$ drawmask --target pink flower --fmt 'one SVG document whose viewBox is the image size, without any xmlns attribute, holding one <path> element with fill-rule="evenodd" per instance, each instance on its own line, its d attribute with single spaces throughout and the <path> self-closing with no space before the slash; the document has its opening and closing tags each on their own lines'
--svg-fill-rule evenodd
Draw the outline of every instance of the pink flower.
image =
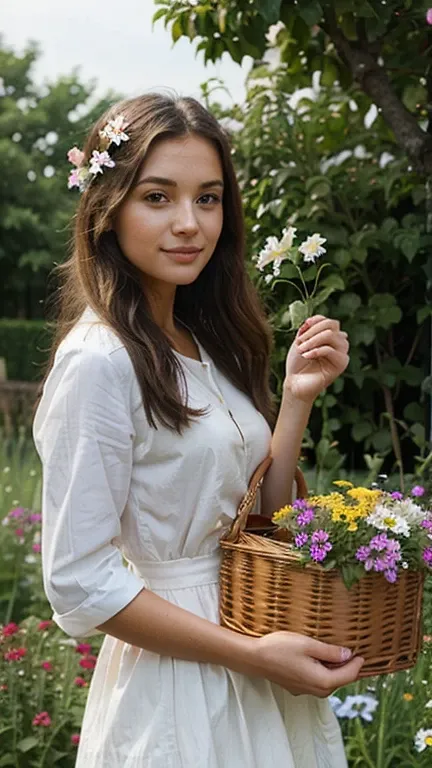
<svg viewBox="0 0 432 768">
<path fill-rule="evenodd" d="M 426 20 L 428 24 L 432 25 L 432 8 L 429 8 L 426 15 Z"/>
<path fill-rule="evenodd" d="M 88 685 L 87 681 L 83 678 L 79 676 L 75 678 L 74 683 L 76 686 L 81 687 L 87 687 Z"/>
<path fill-rule="evenodd" d="M 90 165 L 89 172 L 95 175 L 99 173 L 103 173 L 102 167 L 114 168 L 115 162 L 111 158 L 107 151 L 99 152 L 98 150 L 94 150 L 90 159 Z"/>
<path fill-rule="evenodd" d="M 4 637 L 7 636 L 12 636 L 21 630 L 20 629 L 20 628 L 16 623 L 12 622 L 3 627 L 1 631 L 1 633 Z"/>
<path fill-rule="evenodd" d="M 15 535 L 20 537 L 24 536 L 24 532 L 25 533 L 23 528 L 19 528 L 15 529 Z"/>
<path fill-rule="evenodd" d="M 40 631 L 44 631 L 50 627 L 52 626 L 53 622 L 50 620 L 46 620 L 40 622 L 37 628 Z"/>
<path fill-rule="evenodd" d="M 34 726 L 38 726 L 49 727 L 52 723 L 51 719 L 48 713 L 49 712 L 44 711 L 39 713 L 34 717 L 32 723 Z"/>
<path fill-rule="evenodd" d="M 11 510 L 8 514 L 9 517 L 14 518 L 18 518 L 23 517 L 25 513 L 25 509 L 20 507 Z"/>
<path fill-rule="evenodd" d="M 429 547 L 424 550 L 423 555 L 423 559 L 427 566 L 431 567 L 432 569 L 432 547 Z"/>
<path fill-rule="evenodd" d="M 68 179 L 68 188 L 71 189 L 74 187 L 78 187 L 80 186 L 80 182 L 79 173 L 77 169 L 73 169 L 70 173 Z"/>
<path fill-rule="evenodd" d="M 7 661 L 18 661 L 22 659 L 27 653 L 27 649 L 25 648 L 20 648 L 16 649 L 12 649 L 4 654 L 4 659 Z"/>
<path fill-rule="evenodd" d="M 53 670 L 53 666 L 51 662 L 47 661 L 41 663 L 41 668 L 47 671 L 51 671 Z"/>
<path fill-rule="evenodd" d="M 71 741 L 72 745 L 76 746 L 79 744 L 80 740 L 80 735 L 77 733 L 71 735 Z"/>
<path fill-rule="evenodd" d="M 77 167 L 81 166 L 85 157 L 84 153 L 75 146 L 68 151 L 67 156 L 69 162 Z"/>
<path fill-rule="evenodd" d="M 90 656 L 85 656 L 80 660 L 79 665 L 84 669 L 92 669 L 96 666 L 97 657 L 92 655 L 88 655 Z"/>
<path fill-rule="evenodd" d="M 411 495 L 417 497 L 423 496 L 425 492 L 425 488 L 419 485 L 417 485 L 413 487 L 411 491 Z"/>
<path fill-rule="evenodd" d="M 28 520 L 31 524 L 41 522 L 42 518 L 41 514 L 37 513 L 33 513 L 29 515 Z"/>
<path fill-rule="evenodd" d="M 7 684 L 3 684 L 1 685 L 0 686 L 0 691 L 7 691 L 8 689 L 8 688 Z"/>
<path fill-rule="evenodd" d="M 33 552 L 38 553 L 42 552 L 41 551 L 41 545 L 38 543 L 34 543 L 32 546 L 32 548 Z"/>
<path fill-rule="evenodd" d="M 75 647 L 75 651 L 80 654 L 83 655 L 90 653 L 91 653 L 92 649 L 91 645 L 87 643 L 80 643 Z"/>
</svg>

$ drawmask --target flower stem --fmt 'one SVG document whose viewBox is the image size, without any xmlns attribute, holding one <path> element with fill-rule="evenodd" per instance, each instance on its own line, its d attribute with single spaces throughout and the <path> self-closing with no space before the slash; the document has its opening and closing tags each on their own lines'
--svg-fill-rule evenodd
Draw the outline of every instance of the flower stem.
<svg viewBox="0 0 432 768">
<path fill-rule="evenodd" d="M 384 768 L 384 748 L 387 711 L 386 704 L 387 698 L 381 686 L 380 695 L 380 717 L 377 741 L 377 751 L 376 768 Z"/>
</svg>

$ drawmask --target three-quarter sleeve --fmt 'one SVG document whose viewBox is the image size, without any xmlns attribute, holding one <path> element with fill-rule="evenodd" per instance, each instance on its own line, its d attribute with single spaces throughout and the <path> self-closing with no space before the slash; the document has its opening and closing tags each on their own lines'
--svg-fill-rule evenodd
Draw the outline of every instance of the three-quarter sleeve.
<svg viewBox="0 0 432 768">
<path fill-rule="evenodd" d="M 44 589 L 54 612 L 53 618 L 66 633 L 74 637 L 83 637 L 99 632 L 96 628 L 124 608 L 143 589 L 144 583 L 124 565 L 121 553 L 113 540 L 120 535 L 121 516 L 127 502 L 132 470 L 134 432 L 128 388 L 107 352 L 82 348 L 67 352 L 57 361 L 47 380 L 34 422 L 34 439 L 43 467 L 42 515 L 42 558 Z"/>
</svg>

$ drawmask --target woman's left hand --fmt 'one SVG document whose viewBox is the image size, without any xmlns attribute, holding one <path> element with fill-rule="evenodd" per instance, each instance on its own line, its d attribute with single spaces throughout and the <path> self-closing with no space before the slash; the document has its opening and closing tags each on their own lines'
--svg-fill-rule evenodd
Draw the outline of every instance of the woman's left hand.
<svg viewBox="0 0 432 768">
<path fill-rule="evenodd" d="M 299 330 L 287 356 L 286 363 L 286 375 L 284 383 L 284 390 L 288 389 L 295 398 L 308 402 L 314 401 L 316 397 L 336 379 L 347 367 L 349 363 L 349 344 L 347 334 L 340 330 L 340 323 L 321 315 L 315 315 L 307 320 Z"/>
</svg>

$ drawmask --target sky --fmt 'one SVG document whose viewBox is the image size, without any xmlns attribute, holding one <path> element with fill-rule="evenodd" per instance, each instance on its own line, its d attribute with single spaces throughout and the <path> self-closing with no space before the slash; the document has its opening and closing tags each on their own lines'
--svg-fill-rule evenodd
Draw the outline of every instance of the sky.
<svg viewBox="0 0 432 768">
<path fill-rule="evenodd" d="M 221 77 L 231 94 L 231 98 L 219 90 L 217 99 L 226 104 L 242 101 L 244 94 L 244 79 L 250 64 L 246 58 L 242 67 L 236 64 L 225 54 L 223 60 L 215 65 L 204 66 L 202 52 L 195 58 L 195 45 L 184 38 L 172 45 L 170 34 L 164 27 L 162 21 L 157 21 L 153 31 L 151 20 L 156 8 L 153 0 L 76 0 L 67 2 L 56 0 L 10 0 L 1 4 L 0 32 L 5 43 L 19 53 L 30 39 L 38 42 L 42 53 L 34 71 L 36 81 L 52 80 L 62 74 L 69 74 L 78 67 L 82 81 L 96 80 L 102 93 L 111 88 L 126 96 L 133 96 L 153 88 L 170 88 L 182 95 L 200 96 L 200 84 L 211 77 Z"/>
</svg>

